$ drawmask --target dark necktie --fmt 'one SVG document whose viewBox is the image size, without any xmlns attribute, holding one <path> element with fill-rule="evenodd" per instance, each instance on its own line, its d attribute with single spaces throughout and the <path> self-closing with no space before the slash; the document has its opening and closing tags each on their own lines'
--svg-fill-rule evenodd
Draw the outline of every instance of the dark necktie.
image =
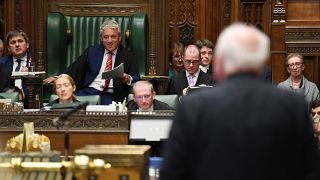
<svg viewBox="0 0 320 180">
<path fill-rule="evenodd" d="M 19 72 L 21 67 L 21 62 L 22 60 L 21 59 L 17 59 L 16 61 L 18 64 L 16 68 L 15 67 L 15 72 Z"/>
</svg>

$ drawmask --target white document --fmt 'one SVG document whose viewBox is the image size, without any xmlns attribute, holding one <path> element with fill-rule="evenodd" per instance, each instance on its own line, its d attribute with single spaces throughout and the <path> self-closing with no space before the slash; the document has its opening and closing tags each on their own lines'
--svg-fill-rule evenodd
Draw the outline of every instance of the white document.
<svg viewBox="0 0 320 180">
<path fill-rule="evenodd" d="M 47 73 L 44 71 L 40 71 L 38 72 L 12 72 L 12 76 L 11 74 L 12 77 L 23 76 L 33 76 Z"/>
<path fill-rule="evenodd" d="M 105 72 L 102 73 L 102 79 L 108 79 L 117 78 L 121 78 L 123 76 L 124 70 L 124 66 L 122 62 L 120 65 L 116 67 L 109 71 Z"/>
</svg>

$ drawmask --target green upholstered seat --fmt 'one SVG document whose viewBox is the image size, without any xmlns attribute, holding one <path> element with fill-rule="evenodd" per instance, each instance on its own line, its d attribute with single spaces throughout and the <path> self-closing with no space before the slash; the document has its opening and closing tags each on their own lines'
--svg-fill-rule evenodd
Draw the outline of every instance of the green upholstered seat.
<svg viewBox="0 0 320 180">
<path fill-rule="evenodd" d="M 0 97 L 1 96 L 6 99 L 11 99 L 12 102 L 19 102 L 19 93 L 17 92 L 2 92 L 4 93 L 0 93 Z"/>
<path fill-rule="evenodd" d="M 81 102 L 83 102 L 88 101 L 90 105 L 100 105 L 100 96 L 98 95 L 91 95 L 87 96 L 77 96 L 76 99 Z M 49 103 L 50 102 L 51 102 L 57 99 L 59 97 L 55 94 L 52 94 L 50 97 Z"/>
<path fill-rule="evenodd" d="M 169 95 L 156 95 L 155 98 L 156 99 L 167 104 L 171 107 L 175 109 L 176 108 L 179 101 L 179 96 L 176 94 L 171 94 Z M 133 94 L 129 94 L 128 97 L 127 103 L 128 102 L 130 101 L 133 100 Z"/>
<path fill-rule="evenodd" d="M 119 23 L 121 30 L 121 43 L 124 47 L 133 52 L 136 58 L 140 75 L 146 75 L 147 41 L 148 28 L 146 14 L 138 13 L 131 16 L 75 16 L 66 16 L 57 12 L 49 12 L 47 18 L 47 70 L 48 76 L 54 76 L 64 71 L 71 63 L 75 61 L 77 57 L 81 55 L 86 48 L 92 45 L 100 43 L 99 34 L 99 28 L 103 21 L 108 18 L 114 19 Z M 128 38 L 125 34 L 130 34 Z"/>
</svg>

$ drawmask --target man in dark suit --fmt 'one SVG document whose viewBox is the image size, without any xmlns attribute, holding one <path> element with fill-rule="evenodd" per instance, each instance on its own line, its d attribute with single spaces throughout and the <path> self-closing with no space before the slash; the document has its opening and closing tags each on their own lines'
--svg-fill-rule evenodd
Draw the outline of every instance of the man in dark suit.
<svg viewBox="0 0 320 180">
<path fill-rule="evenodd" d="M 148 81 L 137 81 L 133 86 L 133 96 L 134 100 L 129 101 L 127 105 L 128 110 L 146 111 L 163 110 L 174 110 L 169 105 L 156 99 L 155 98 L 156 93 L 155 92 L 152 84 Z"/>
<path fill-rule="evenodd" d="M 8 51 L 10 55 L 1 58 L 0 60 L 0 64 L 2 64 L 2 68 L 7 72 L 27 72 L 31 62 L 31 53 L 28 52 L 29 46 L 29 40 L 27 36 L 24 31 L 13 30 L 8 33 L 6 39 L 6 43 Z M 24 96 L 27 96 L 28 91 L 26 86 L 22 81 L 22 79 L 10 79 L 11 74 L 5 78 L 9 78 L 9 80 L 2 80 L 6 82 L 6 87 L 11 86 L 15 86 L 23 90 Z"/>
<path fill-rule="evenodd" d="M 202 85 L 213 85 L 213 80 L 211 75 L 207 74 L 200 70 L 199 66 L 200 64 L 200 52 L 197 46 L 193 45 L 190 45 L 186 47 L 184 52 L 183 61 L 185 69 L 171 79 L 170 82 L 167 94 L 178 94 L 179 96 L 186 95 L 186 94 L 188 87 L 190 87 Z"/>
<path fill-rule="evenodd" d="M 108 19 L 100 26 L 100 36 L 101 44 L 89 47 L 85 51 L 79 58 L 64 71 L 65 74 L 69 74 L 75 80 L 77 89 L 76 94 L 77 96 L 86 95 L 101 95 L 101 104 L 107 105 L 113 101 L 122 102 L 126 96 L 127 97 L 130 91 L 130 84 L 140 79 L 139 73 L 136 67 L 135 59 L 133 54 L 120 45 L 121 40 L 119 24 L 114 20 Z M 102 73 L 111 70 L 122 63 L 124 64 L 124 73 L 121 78 L 114 78 L 106 80 L 102 78 Z M 54 81 L 56 77 L 51 77 L 44 80 L 45 83 L 50 83 Z"/>
<path fill-rule="evenodd" d="M 217 80 L 222 82 L 214 88 L 186 96 L 182 104 L 177 109 L 169 138 L 164 151 L 164 161 L 161 172 L 161 180 L 200 179 L 239 180 L 274 180 L 293 179 L 297 180 L 308 179 L 320 179 L 319 158 L 319 153 L 309 113 L 303 97 L 286 91 L 281 90 L 262 80 L 260 73 L 269 54 L 269 40 L 266 35 L 253 27 L 242 24 L 234 24 L 223 31 L 218 39 L 214 55 L 214 73 Z"/>
</svg>

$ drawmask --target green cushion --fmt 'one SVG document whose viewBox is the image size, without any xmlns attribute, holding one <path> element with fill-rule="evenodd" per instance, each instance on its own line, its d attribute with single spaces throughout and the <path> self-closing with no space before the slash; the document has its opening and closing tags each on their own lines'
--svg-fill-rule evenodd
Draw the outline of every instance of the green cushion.
<svg viewBox="0 0 320 180">
<path fill-rule="evenodd" d="M 81 102 L 83 102 L 88 101 L 90 105 L 100 105 L 100 96 L 98 95 L 90 95 L 86 96 L 77 96 L 76 99 Z M 58 97 L 56 94 L 52 94 L 50 97 L 49 103 L 50 102 L 51 102 L 59 98 Z"/>
<path fill-rule="evenodd" d="M 71 63 L 75 61 L 77 57 L 81 55 L 86 48 L 92 45 L 100 43 L 99 34 L 100 25 L 107 18 L 115 19 L 119 23 L 121 31 L 122 45 L 135 54 L 137 61 L 137 65 L 141 75 L 144 75 L 146 71 L 146 62 L 147 50 L 146 46 L 148 30 L 147 29 L 147 23 L 146 14 L 139 13 L 132 16 L 64 16 L 63 14 L 55 12 L 49 12 L 47 19 L 47 70 L 48 76 L 56 75 L 64 71 Z M 131 33 L 129 39 L 125 38 L 125 34 L 128 29 Z M 66 35 L 68 30 L 71 35 Z"/>
<path fill-rule="evenodd" d="M 156 99 L 167 104 L 171 107 L 175 109 L 176 108 L 179 101 L 179 96 L 176 94 L 171 94 L 169 95 L 156 95 L 155 98 Z M 127 100 L 128 103 L 130 101 L 133 100 L 133 94 L 129 94 Z"/>
<path fill-rule="evenodd" d="M 0 93 L 0 96 L 4 97 L 6 99 L 11 99 L 12 102 L 19 102 L 19 93 L 17 92 L 7 92 L 9 93 L 2 92 L 4 93 Z"/>
</svg>

